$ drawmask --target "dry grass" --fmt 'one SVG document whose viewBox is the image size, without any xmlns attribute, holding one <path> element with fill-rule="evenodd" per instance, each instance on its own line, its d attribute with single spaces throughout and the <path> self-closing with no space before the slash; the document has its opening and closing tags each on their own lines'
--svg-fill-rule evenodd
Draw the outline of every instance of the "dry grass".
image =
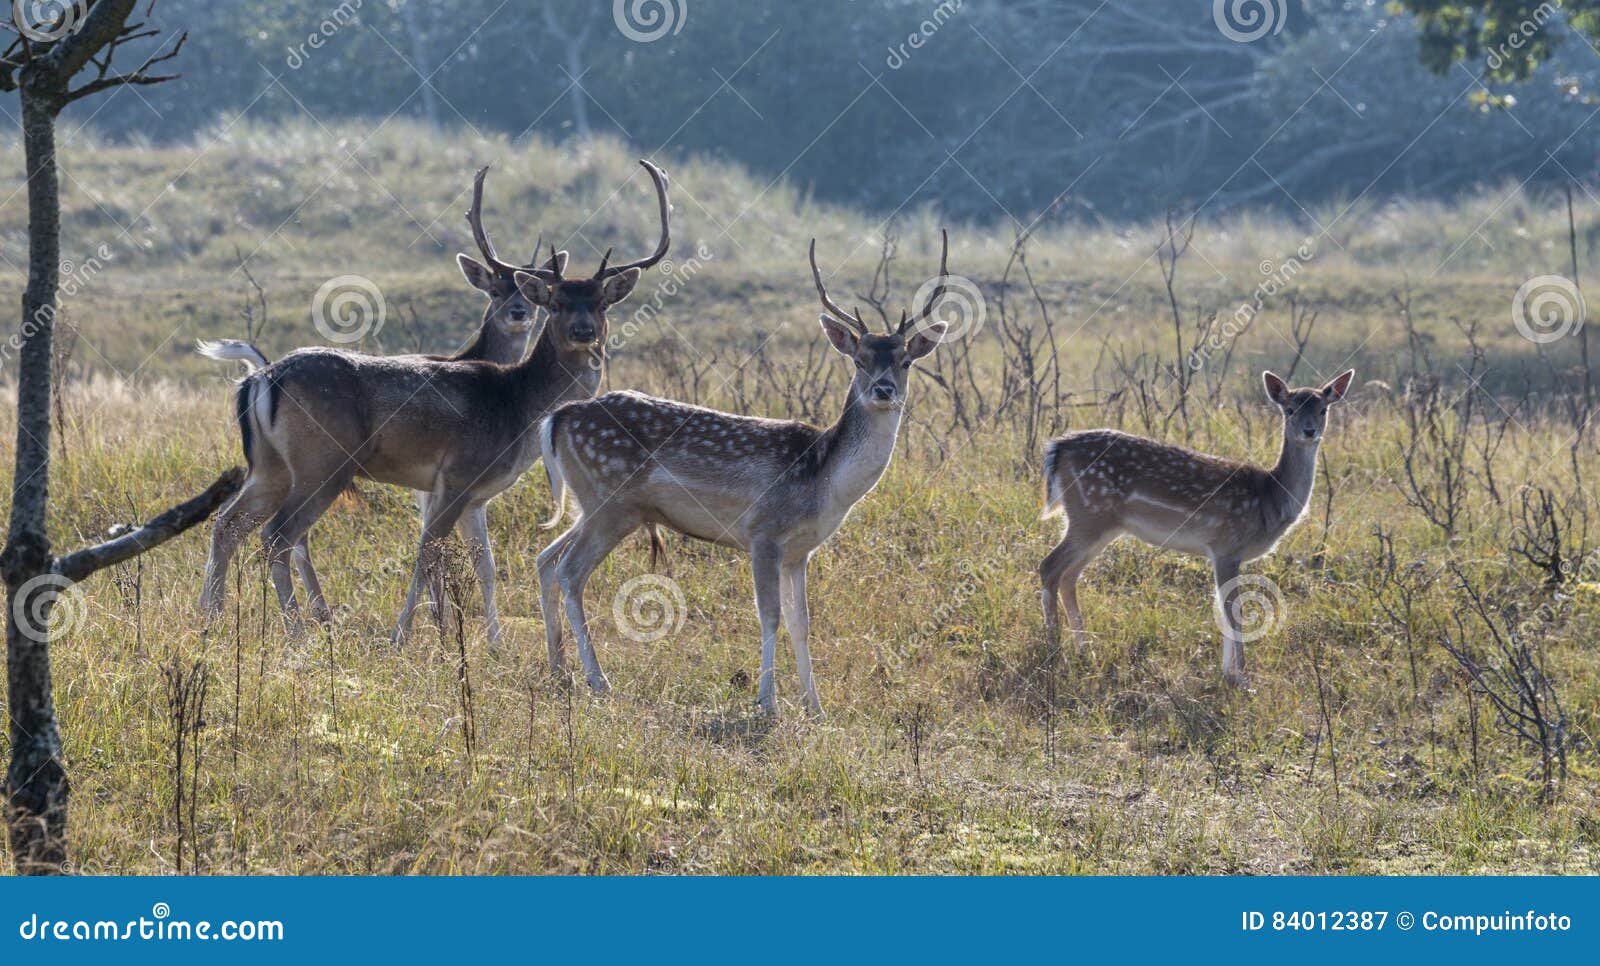
<svg viewBox="0 0 1600 966">
<path fill-rule="evenodd" d="M 455 641 L 427 628 L 400 654 L 386 643 L 414 551 L 415 520 L 408 493 L 364 484 L 313 531 L 314 551 L 341 619 L 327 635 L 298 647 L 281 631 L 257 556 L 244 561 L 225 623 L 203 634 L 193 609 L 206 541 L 198 533 L 83 587 L 82 615 L 56 644 L 57 688 L 73 784 L 74 863 L 88 871 L 159 872 L 175 866 L 173 742 L 161 667 L 202 661 L 210 674 L 190 866 L 213 872 L 1597 872 L 1599 776 L 1592 741 L 1600 699 L 1600 599 L 1582 574 L 1552 595 L 1512 546 L 1520 485 L 1544 484 L 1595 509 L 1582 483 L 1600 471 L 1593 439 L 1577 447 L 1550 389 L 1534 390 L 1490 462 L 1503 501 L 1496 503 L 1472 462 L 1465 526 L 1448 539 L 1402 498 L 1404 338 L 1388 296 L 1412 274 L 1415 312 L 1445 382 L 1465 387 L 1454 363 L 1470 355 L 1450 316 L 1483 319 L 1494 399 L 1511 407 L 1520 376 L 1545 370 L 1503 319 L 1521 273 L 1562 268 L 1552 206 L 1521 199 L 1484 226 L 1495 250 L 1469 245 L 1434 279 L 1426 275 L 1500 199 L 1473 207 L 1372 210 L 1295 289 L 1325 311 L 1303 369 L 1331 371 L 1352 354 L 1365 379 L 1323 448 L 1335 496 L 1325 544 L 1321 480 L 1311 515 L 1271 558 L 1251 566 L 1283 589 L 1283 624 L 1249 650 L 1254 694 L 1222 689 L 1207 570 L 1198 562 L 1120 542 L 1089 570 L 1082 595 L 1094 646 L 1065 660 L 1049 687 L 1033 567 L 1058 534 L 1039 520 L 1038 474 L 1015 412 L 952 432 L 947 399 L 926 379 L 914 384 L 913 414 L 891 471 L 812 564 L 813 644 L 828 721 L 807 723 L 792 700 L 775 724 L 752 711 L 759 636 L 745 561 L 721 550 L 673 541 L 669 570 L 688 602 L 681 629 L 650 645 L 617 634 L 610 607 L 620 585 L 649 566 L 643 541 L 628 542 L 596 574 L 589 597 L 613 697 L 563 690 L 545 675 L 534 565 L 549 495 L 536 472 L 491 506 L 509 648 L 489 654 L 472 604 L 465 623 L 475 747 L 469 757 Z M 355 270 L 380 280 L 399 325 L 408 301 L 436 310 L 412 337 L 433 348 L 468 328 L 478 309 L 442 255 L 463 244 L 457 196 L 485 150 L 504 159 L 490 220 L 509 249 L 519 215 L 555 234 L 578 226 L 630 168 L 624 151 L 608 145 L 577 161 L 543 145 L 426 144 L 389 132 L 357 151 L 374 174 L 347 170 L 313 193 L 339 155 L 323 131 L 238 129 L 177 178 L 196 151 L 68 148 L 65 166 L 107 211 L 68 187 L 68 238 L 159 226 L 69 305 L 82 330 L 54 472 L 52 533 L 63 547 L 191 493 L 238 457 L 222 374 L 186 354 L 194 335 L 236 334 L 245 285 L 232 269 L 280 219 L 289 225 L 254 257 L 276 319 L 266 339 L 276 350 L 313 340 L 303 304 L 328 274 Z M 704 402 L 788 415 L 794 408 L 746 359 L 760 345 L 777 366 L 797 367 L 817 340 L 802 244 L 815 231 L 863 288 L 871 269 L 873 223 L 716 165 L 674 164 L 680 252 L 706 242 L 718 253 L 616 361 L 611 384 L 666 392 L 687 364 L 706 368 Z M 1046 230 L 1029 259 L 1057 321 L 1067 399 L 1043 429 L 1117 422 L 1142 431 L 1138 408 L 1096 392 L 1122 378 L 1107 350 L 1169 352 L 1150 226 Z M 1550 796 L 1534 777 L 1538 761 L 1501 733 L 1436 641 L 1467 601 L 1442 569 L 1452 559 L 1498 599 L 1521 602 L 1570 715 L 1569 778 Z M 1279 313 L 1248 331 L 1217 405 L 1195 404 L 1187 439 L 1216 451 L 1270 460 L 1277 433 L 1252 371 L 1286 362 Z M 1257 262 L 1293 249 L 1292 225 L 1244 216 L 1202 228 L 1180 277 L 1184 308 L 1230 311 L 1255 283 Z M 1377 525 L 1393 536 L 1398 557 L 1434 576 L 1406 627 L 1384 617 L 1372 598 Z M 641 180 L 581 232 L 598 244 L 647 245 L 651 214 Z M 995 288 L 1009 238 L 971 228 L 958 232 L 951 266 Z M 930 266 L 931 214 L 907 218 L 895 294 L 903 298 Z M 992 310 L 975 356 L 980 382 L 997 386 L 1003 364 Z M 415 243 L 389 192 L 426 219 L 438 217 L 440 244 Z M 18 260 L 20 198 L 0 207 L 0 251 Z M 0 465 L 10 466 L 10 406 L 0 412 Z M 792 666 L 779 659 L 780 696 L 795 698 Z M 167 180 L 178 194 L 141 214 Z"/>
</svg>

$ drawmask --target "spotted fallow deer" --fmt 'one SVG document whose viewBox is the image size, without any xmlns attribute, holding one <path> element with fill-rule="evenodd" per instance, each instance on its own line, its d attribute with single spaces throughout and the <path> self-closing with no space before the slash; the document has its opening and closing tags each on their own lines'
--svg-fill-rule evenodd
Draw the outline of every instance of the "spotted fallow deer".
<svg viewBox="0 0 1600 966">
<path fill-rule="evenodd" d="M 393 636 L 397 644 L 405 641 L 420 594 L 426 587 L 436 603 L 443 600 L 438 544 L 461 519 L 469 519 L 468 541 L 484 549 L 475 557 L 491 644 L 501 639 L 494 599 L 494 569 L 485 521 L 485 505 L 519 478 L 540 456 L 535 429 L 540 419 L 562 401 L 592 397 L 602 379 L 608 308 L 629 296 L 644 270 L 662 260 L 671 244 L 666 174 L 642 161 L 656 188 L 661 229 L 658 247 L 648 258 L 611 266 L 608 251 L 593 277 L 565 279 L 558 257 L 546 268 L 522 269 L 500 263 L 484 235 L 485 256 L 494 272 L 509 268 L 522 296 L 550 315 L 529 353 L 513 365 L 422 356 L 383 357 L 329 348 L 303 348 L 244 378 L 238 386 L 236 412 L 249 471 L 242 491 L 216 518 L 200 607 L 209 615 L 220 611 L 228 564 L 244 534 L 266 520 L 263 535 L 273 583 L 292 632 L 301 633 L 298 605 L 288 568 L 291 553 L 333 501 L 357 477 L 425 492 L 423 530 L 414 575 Z"/>
<path fill-rule="evenodd" d="M 1281 378 L 1270 372 L 1262 374 L 1267 395 L 1283 414 L 1283 440 L 1276 465 L 1267 469 L 1108 429 L 1074 432 L 1049 441 L 1045 449 L 1046 517 L 1065 513 L 1065 534 L 1039 566 L 1046 633 L 1051 646 L 1059 645 L 1058 594 L 1077 645 L 1082 646 L 1086 635 L 1075 590 L 1084 567 L 1113 539 L 1127 533 L 1157 547 L 1207 557 L 1215 570 L 1216 604 L 1223 633 L 1222 670 L 1227 683 L 1241 687 L 1247 684 L 1237 602 L 1241 564 L 1267 554 L 1304 514 L 1313 486 L 1319 445 L 1325 431 L 1329 407 L 1343 399 L 1355 374 L 1350 369 L 1319 389 L 1289 389 Z"/>
<path fill-rule="evenodd" d="M 559 407 L 541 425 L 541 448 L 557 509 L 548 527 L 560 520 L 569 490 L 580 512 L 575 524 L 538 555 L 538 569 L 550 667 L 563 675 L 562 608 L 574 634 L 587 681 L 596 692 L 610 689 L 596 657 L 584 610 L 583 592 L 590 574 L 621 540 L 641 526 L 660 524 L 692 537 L 743 550 L 750 555 L 763 644 L 757 701 L 764 712 L 775 715 L 774 662 L 780 618 L 787 623 L 807 711 L 822 715 L 808 645 L 807 563 L 815 549 L 829 538 L 885 472 L 894 450 L 912 363 L 936 349 L 946 327 L 938 321 L 918 330 L 943 293 L 948 239 L 940 260 L 940 281 L 921 310 L 884 334 L 871 334 L 859 313 L 847 314 L 830 299 L 816 265 L 814 240 L 810 256 L 813 276 L 824 310 L 819 322 L 830 344 L 855 367 L 841 415 L 831 427 L 731 414 L 629 392 L 618 392 Z"/>
<path fill-rule="evenodd" d="M 429 359 L 480 360 L 504 364 L 516 363 L 525 355 L 538 309 L 523 295 L 514 278 L 515 271 L 537 268 L 540 245 L 534 246 L 535 259 L 524 267 L 501 262 L 481 222 L 483 183 L 489 169 L 486 165 L 475 175 L 472 206 L 466 217 L 483 260 L 482 264 L 464 253 L 457 254 L 457 263 L 466 281 L 488 298 L 482 319 L 472 339 L 451 356 L 427 355 Z M 243 363 L 247 374 L 271 365 L 265 354 L 250 341 L 230 340 L 198 341 L 196 351 L 209 358 Z M 476 573 L 492 572 L 492 555 L 486 539 L 486 521 L 481 507 L 463 516 L 458 526 L 469 549 Z M 305 538 L 293 550 L 293 560 L 306 588 L 310 610 L 320 621 L 331 619 L 332 610 L 325 599 Z M 563 272 L 568 261 L 567 251 L 555 251 L 543 265 L 545 271 Z M 498 636 L 498 621 L 490 617 L 490 636 Z M 418 492 L 417 499 L 425 514 L 426 493 Z"/>
</svg>

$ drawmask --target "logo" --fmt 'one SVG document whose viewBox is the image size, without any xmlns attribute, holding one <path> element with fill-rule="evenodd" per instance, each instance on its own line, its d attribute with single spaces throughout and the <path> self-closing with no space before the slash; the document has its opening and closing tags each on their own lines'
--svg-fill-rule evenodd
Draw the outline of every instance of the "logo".
<svg viewBox="0 0 1600 966">
<path fill-rule="evenodd" d="M 313 323 L 319 333 L 332 342 L 342 344 L 358 342 L 382 329 L 386 316 L 386 303 L 378 286 L 367 278 L 355 275 L 345 275 L 333 278 L 323 284 L 314 295 L 311 306 Z"/>
<path fill-rule="evenodd" d="M 613 18 L 620 32 L 630 40 L 641 43 L 651 43 L 669 34 L 675 35 L 680 32 L 687 17 L 687 0 L 613 0 Z"/>
</svg>

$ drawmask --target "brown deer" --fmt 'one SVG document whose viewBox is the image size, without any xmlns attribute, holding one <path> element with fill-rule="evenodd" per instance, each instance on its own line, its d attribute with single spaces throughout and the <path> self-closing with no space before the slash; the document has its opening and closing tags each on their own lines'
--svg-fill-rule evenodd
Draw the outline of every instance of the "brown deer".
<svg viewBox="0 0 1600 966">
<path fill-rule="evenodd" d="M 423 355 L 428 359 L 477 360 L 509 364 L 522 360 L 535 325 L 537 309 L 521 292 L 514 279 L 515 272 L 536 268 L 541 244 L 534 245 L 534 261 L 523 267 L 501 262 L 481 220 L 484 182 L 490 167 L 484 166 L 475 174 L 472 204 L 466 216 L 483 263 L 461 252 L 457 256 L 457 264 L 468 283 L 489 298 L 474 338 L 452 355 Z M 242 362 L 247 374 L 271 365 L 265 354 L 251 342 L 229 339 L 197 342 L 196 351 L 211 359 Z M 480 579 L 487 572 L 492 580 L 493 562 L 487 539 L 486 518 L 481 507 L 463 516 L 458 525 Z M 310 555 L 305 538 L 293 550 L 292 559 L 306 588 L 310 610 L 319 621 L 331 621 L 332 615 Z M 567 251 L 554 251 L 543 267 L 560 275 L 569 259 Z M 492 614 L 488 616 L 491 637 L 499 638 L 498 619 Z M 417 492 L 418 505 L 426 515 L 426 492 Z"/>
<path fill-rule="evenodd" d="M 588 684 L 599 693 L 610 688 L 595 654 L 582 600 L 588 576 L 622 539 L 641 526 L 662 525 L 692 537 L 743 550 L 751 559 L 763 642 L 757 702 L 765 713 L 775 714 L 774 662 L 780 617 L 787 623 L 807 710 L 821 716 L 808 645 L 807 564 L 814 550 L 831 536 L 886 470 L 894 450 L 912 362 L 936 349 L 946 326 L 939 322 L 917 331 L 943 293 L 948 239 L 940 260 L 940 281 L 921 310 L 884 334 L 871 334 L 859 314 L 848 315 L 830 299 L 816 265 L 814 240 L 810 255 L 813 277 L 825 311 L 819 321 L 831 345 L 855 365 L 841 416 L 827 429 L 800 422 L 736 415 L 625 391 L 559 407 L 542 423 L 541 447 L 557 510 L 548 527 L 561 518 L 569 489 L 579 509 L 579 519 L 537 557 L 550 668 L 564 674 L 561 605 L 572 627 Z"/>
<path fill-rule="evenodd" d="M 559 274 L 564 271 L 569 259 L 567 251 L 556 251 L 540 266 L 537 245 L 534 260 L 526 265 L 519 266 L 499 260 L 492 242 L 482 225 L 481 216 L 484 182 L 490 167 L 484 166 L 475 174 L 472 205 L 466 217 L 483 261 L 478 261 L 464 253 L 457 253 L 457 264 L 467 282 L 488 298 L 480 324 L 470 341 L 452 355 L 426 355 L 432 359 L 481 360 L 505 364 L 517 363 L 523 357 L 536 324 L 537 307 L 528 301 L 515 282 L 515 272 L 540 270 Z M 199 341 L 196 348 L 201 355 L 218 360 L 242 362 L 250 371 L 267 367 L 271 361 L 252 343 L 240 340 Z"/>
<path fill-rule="evenodd" d="M 1270 372 L 1262 374 L 1266 393 L 1283 414 L 1283 440 L 1276 465 L 1267 469 L 1108 429 L 1070 433 L 1050 441 L 1045 448 L 1046 517 L 1065 513 L 1065 534 L 1039 566 L 1046 633 L 1051 646 L 1059 645 L 1058 594 L 1077 645 L 1082 648 L 1085 634 L 1076 592 L 1078 577 L 1089 562 L 1113 539 L 1127 533 L 1159 548 L 1208 557 L 1213 567 L 1223 640 L 1222 670 L 1227 683 L 1242 687 L 1247 683 L 1238 614 L 1240 564 L 1266 555 L 1303 515 L 1313 487 L 1318 449 L 1326 427 L 1328 408 L 1343 399 L 1355 375 L 1350 369 L 1319 389 L 1289 389 L 1281 378 Z"/>
<path fill-rule="evenodd" d="M 405 641 L 419 596 L 426 586 L 437 606 L 443 599 L 438 543 L 465 517 L 469 544 L 483 547 L 476 560 L 491 644 L 501 638 L 494 602 L 494 567 L 484 520 L 486 503 L 516 481 L 540 456 L 535 426 L 558 403 L 593 396 L 602 378 L 608 307 L 628 297 L 645 269 L 662 260 L 671 244 L 666 174 L 642 160 L 655 186 L 662 229 L 656 251 L 642 260 L 611 266 L 609 251 L 591 278 L 565 279 L 559 257 L 543 268 L 521 269 L 500 262 L 477 225 L 488 266 L 497 273 L 509 267 L 522 297 L 550 314 L 530 352 L 514 365 L 423 356 L 382 357 L 330 348 L 303 348 L 244 378 L 238 387 L 236 411 L 249 472 L 241 493 L 217 516 L 200 608 L 210 615 L 220 610 L 228 564 L 244 534 L 261 523 L 273 583 L 292 632 L 301 633 L 298 605 L 288 567 L 291 553 L 333 501 L 356 477 L 403 486 L 425 493 L 423 531 L 413 578 L 393 636 L 397 644 Z"/>
</svg>

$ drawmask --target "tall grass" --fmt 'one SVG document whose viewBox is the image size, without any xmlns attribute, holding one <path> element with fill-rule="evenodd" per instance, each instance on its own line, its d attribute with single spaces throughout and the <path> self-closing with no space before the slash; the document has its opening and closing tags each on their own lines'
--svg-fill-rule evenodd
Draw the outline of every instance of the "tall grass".
<svg viewBox="0 0 1600 966">
<path fill-rule="evenodd" d="M 463 636 L 423 630 L 401 653 L 386 643 L 415 551 L 416 521 L 409 493 L 364 483 L 338 503 L 311 536 L 338 623 L 306 645 L 285 636 L 257 554 L 242 561 L 223 624 L 204 632 L 194 611 L 206 542 L 198 533 L 83 587 L 82 617 L 56 643 L 58 697 L 74 791 L 74 864 L 85 871 L 172 871 L 180 801 L 186 872 L 1597 872 L 1596 853 L 1597 574 L 1578 569 L 1556 587 L 1514 547 L 1521 486 L 1547 485 L 1578 520 L 1600 461 L 1564 413 L 1572 345 L 1542 354 L 1510 330 L 1509 297 L 1524 277 L 1563 268 L 1565 217 L 1548 199 L 1490 194 L 1458 206 L 1356 203 L 1294 285 L 1323 312 L 1297 382 L 1354 360 L 1363 378 L 1333 422 L 1311 514 L 1271 557 L 1251 566 L 1283 591 L 1281 623 L 1247 651 L 1255 692 L 1237 695 L 1219 685 L 1217 636 L 1204 563 L 1119 542 L 1088 570 L 1082 593 L 1092 646 L 1048 665 L 1033 569 L 1058 534 L 1039 520 L 1038 459 L 1016 406 L 960 427 L 947 392 L 919 377 L 897 460 L 812 567 L 813 643 L 828 722 L 803 721 L 788 661 L 778 663 L 785 717 L 767 724 L 752 711 L 759 633 L 743 558 L 674 539 L 668 569 L 686 596 L 681 628 L 649 645 L 615 632 L 611 603 L 624 581 L 649 567 L 644 541 L 627 541 L 590 582 L 590 609 L 614 696 L 563 690 L 545 676 L 534 562 L 550 497 L 535 472 L 491 505 L 509 647 L 490 654 L 468 582 Z M 117 255 L 67 306 L 84 339 L 69 368 L 53 481 L 52 531 L 63 545 L 163 507 L 238 460 L 225 373 L 187 352 L 192 337 L 239 334 L 250 290 L 240 259 L 267 292 L 271 352 L 310 342 L 309 294 L 331 274 L 365 273 L 383 288 L 390 317 L 370 348 L 443 347 L 470 330 L 480 309 L 447 258 L 470 247 L 462 219 L 472 168 L 493 159 L 487 219 L 502 248 L 522 255 L 542 230 L 585 264 L 606 247 L 644 251 L 654 235 L 648 189 L 625 146 L 602 142 L 585 153 L 388 126 L 377 133 L 240 125 L 190 146 L 149 150 L 73 136 L 63 150 L 68 251 L 112 244 Z M 815 234 L 836 293 L 867 292 L 884 229 L 876 216 L 813 204 L 798 187 L 702 159 L 665 159 L 674 180 L 674 259 L 715 254 L 616 355 L 611 383 L 772 415 L 833 415 L 846 363 L 826 357 L 807 390 L 790 381 L 821 349 L 803 251 Z M 1045 221 L 1027 251 L 1061 362 L 1062 396 L 1043 403 L 1040 432 L 1118 423 L 1235 456 L 1270 461 L 1278 430 L 1254 371 L 1289 364 L 1281 302 L 1240 336 L 1237 357 L 1213 397 L 1197 387 L 1186 420 L 1172 417 L 1172 327 L 1154 253 L 1160 227 Z M 1453 620 L 1471 602 L 1443 575 L 1452 561 L 1498 606 L 1513 605 L 1570 714 L 1569 776 L 1547 795 L 1537 757 L 1496 729 L 1440 635 L 1488 660 L 1484 630 Z M 1425 375 L 1461 393 L 1474 351 L 1451 317 L 1482 320 L 1483 394 L 1465 421 L 1463 525 L 1447 535 L 1410 504 L 1403 458 L 1437 453 L 1405 421 Z M 1242 213 L 1202 219 L 1176 280 L 1184 322 L 1233 309 L 1308 233 L 1282 216 Z M 1015 368 L 997 312 L 1045 337 L 1033 293 L 1005 270 L 1013 238 L 1005 227 L 953 226 L 951 267 L 983 285 L 990 315 L 971 345 L 975 379 L 991 393 Z M 180 799 L 162 669 L 205 662 L 208 701 Z M 906 300 L 932 267 L 937 212 L 901 212 L 889 305 Z M 0 205 L 0 254 L 16 264 L 25 253 L 20 200 Z M 1385 577 L 1386 544 L 1416 596 L 1402 612 Z M 12 410 L 0 406 L 0 465 L 11 465 Z M 611 319 L 617 327 L 660 280 L 654 274 Z M 1409 283 L 1415 336 L 1407 336 L 1395 298 Z M 1406 352 L 1414 337 L 1430 348 L 1431 373 Z M 1580 563 L 1600 534 L 1570 532 Z M 1478 442 L 1499 426 L 1505 436 L 1486 457 Z M 0 170 L 22 170 L 10 145 Z"/>
</svg>

